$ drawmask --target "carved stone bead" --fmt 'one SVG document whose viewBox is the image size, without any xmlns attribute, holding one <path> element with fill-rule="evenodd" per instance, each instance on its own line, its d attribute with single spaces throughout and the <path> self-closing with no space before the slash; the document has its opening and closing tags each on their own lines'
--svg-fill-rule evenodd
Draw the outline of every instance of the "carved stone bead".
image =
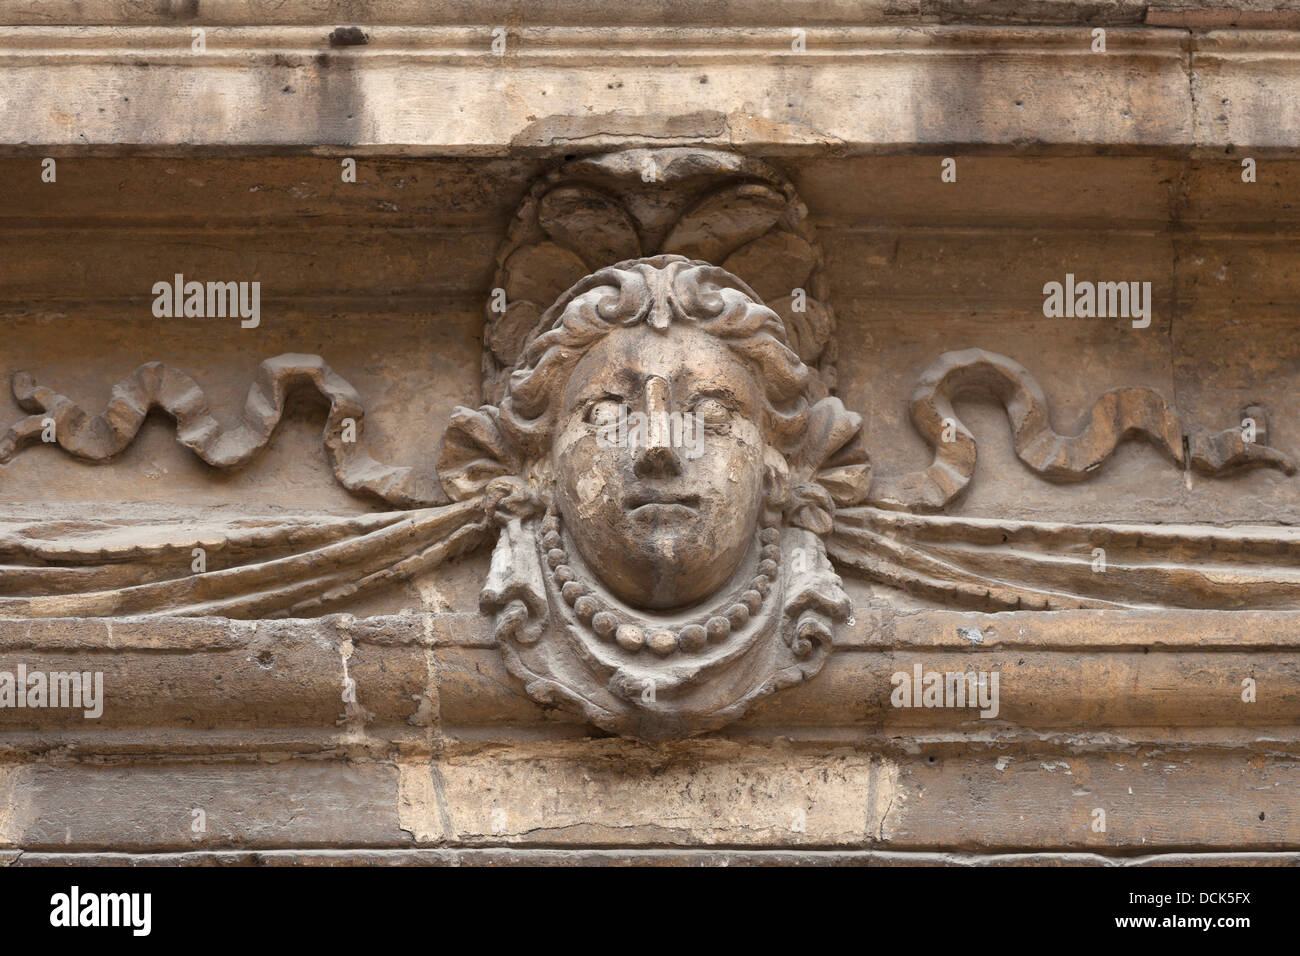
<svg viewBox="0 0 1300 956">
<path fill-rule="evenodd" d="M 547 560 L 550 567 L 554 569 L 564 563 L 567 559 L 567 554 L 562 550 L 557 548 L 553 548 L 547 551 Z"/>
<path fill-rule="evenodd" d="M 602 639 L 611 639 L 618 625 L 618 619 L 612 612 L 602 611 L 595 614 L 591 620 L 592 630 Z"/>
<path fill-rule="evenodd" d="M 776 576 L 778 567 L 775 561 L 765 559 L 758 564 L 757 573 L 765 576 L 770 579 Z"/>
<path fill-rule="evenodd" d="M 689 651 L 697 651 L 705 646 L 707 639 L 707 632 L 704 626 L 697 624 L 691 624 L 682 628 L 678 635 L 678 641 L 683 649 Z"/>
<path fill-rule="evenodd" d="M 771 584 L 771 580 L 766 576 L 760 574 L 754 578 L 752 583 L 755 590 L 757 590 L 762 596 L 766 597 L 770 590 Z"/>
<path fill-rule="evenodd" d="M 706 632 L 709 640 L 716 642 L 721 640 L 728 636 L 731 630 L 731 625 L 727 618 L 720 616 L 713 616 L 706 623 Z"/>
<path fill-rule="evenodd" d="M 574 602 L 574 609 L 580 619 L 586 622 L 590 621 L 599 608 L 599 603 L 595 598 L 590 595 L 583 595 Z"/>
<path fill-rule="evenodd" d="M 780 533 L 778 529 L 774 528 L 765 528 L 760 531 L 760 541 L 766 545 L 779 545 Z"/>
<path fill-rule="evenodd" d="M 756 590 L 746 590 L 740 596 L 740 602 L 746 606 L 750 615 L 757 613 L 762 604 L 762 595 Z"/>
<path fill-rule="evenodd" d="M 727 618 L 730 624 L 733 629 L 739 629 L 744 627 L 748 623 L 750 615 L 749 609 L 743 604 L 736 603 L 730 606 L 726 613 Z"/>
<path fill-rule="evenodd" d="M 626 624 L 618 627 L 615 636 L 616 642 L 627 651 L 635 652 L 641 649 L 644 644 L 644 632 L 639 626 Z"/>
<path fill-rule="evenodd" d="M 665 656 L 676 650 L 678 646 L 677 636 L 670 630 L 662 629 L 654 632 L 649 636 L 648 643 L 650 649 L 661 656 Z"/>
<path fill-rule="evenodd" d="M 576 581 L 568 581 L 563 586 L 561 590 L 562 596 L 568 604 L 573 605 L 585 592 L 585 587 Z"/>
<path fill-rule="evenodd" d="M 562 539 L 560 535 L 557 531 L 546 532 L 543 538 L 543 545 L 548 549 L 558 549 L 562 543 Z"/>
<path fill-rule="evenodd" d="M 554 576 L 556 581 L 561 585 L 574 579 L 575 575 L 571 568 L 567 565 L 559 565 L 554 570 Z"/>
</svg>

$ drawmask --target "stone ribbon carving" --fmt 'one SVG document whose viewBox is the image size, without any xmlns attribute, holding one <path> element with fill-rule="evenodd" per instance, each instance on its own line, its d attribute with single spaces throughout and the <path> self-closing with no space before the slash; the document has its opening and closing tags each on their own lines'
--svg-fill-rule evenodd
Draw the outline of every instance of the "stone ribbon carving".
<svg viewBox="0 0 1300 956">
<path fill-rule="evenodd" d="M 12 379 L 13 393 L 21 408 L 34 414 L 10 427 L 0 441 L 0 465 L 8 461 L 25 446 L 40 441 L 49 421 L 53 423 L 56 443 L 67 452 L 90 461 L 105 461 L 120 453 L 132 442 L 152 407 L 165 411 L 176 420 L 178 441 L 214 468 L 232 468 L 246 464 L 267 446 L 282 416 L 288 391 L 298 384 L 309 384 L 331 403 L 322 438 L 338 481 L 351 492 L 371 494 L 393 504 L 407 508 L 447 501 L 434 476 L 421 474 L 410 468 L 382 466 L 367 453 L 363 444 L 343 440 L 348 422 L 359 433 L 364 421 L 364 407 L 357 391 L 328 367 L 318 355 L 284 354 L 264 361 L 248 391 L 241 423 L 232 429 L 224 429 L 211 414 L 202 389 L 189 375 L 156 362 L 145 363 L 116 385 L 105 411 L 91 417 L 65 396 L 37 384 L 31 375 L 20 371 Z"/>
<path fill-rule="evenodd" d="M 961 495 L 972 477 L 976 459 L 976 441 L 954 412 L 953 399 L 961 391 L 995 395 L 1005 407 L 1012 428 L 1017 456 L 1034 472 L 1051 480 L 1072 481 L 1083 479 L 1100 467 L 1125 437 L 1142 435 L 1181 466 L 1187 458 L 1199 472 L 1214 475 L 1233 469 L 1266 466 L 1294 474 L 1296 468 L 1289 458 L 1261 441 L 1247 443 L 1237 427 L 1210 434 L 1199 429 L 1185 430 L 1175 410 L 1160 394 L 1148 388 L 1132 387 L 1112 389 L 1097 399 L 1079 435 L 1063 436 L 1051 428 L 1048 402 L 1039 384 L 1018 362 L 975 348 L 941 355 L 919 379 L 910 402 L 912 422 L 935 449 L 935 462 L 924 471 L 882 480 L 872 494 L 873 504 L 912 510 L 939 510 Z M 943 441 L 945 422 L 952 423 L 952 437 Z"/>
</svg>

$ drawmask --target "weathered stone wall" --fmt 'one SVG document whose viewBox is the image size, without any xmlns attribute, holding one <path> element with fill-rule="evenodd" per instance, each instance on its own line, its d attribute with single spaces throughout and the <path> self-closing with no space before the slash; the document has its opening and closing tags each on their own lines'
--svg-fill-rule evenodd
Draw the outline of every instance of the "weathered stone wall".
<svg viewBox="0 0 1300 956">
<path fill-rule="evenodd" d="M 819 234 L 838 325 L 839 396 L 862 416 L 876 474 L 912 471 L 930 457 L 906 414 L 912 383 L 941 351 L 977 347 L 1015 357 L 1044 386 L 1058 430 L 1071 432 L 1106 389 L 1143 384 L 1169 397 L 1186 420 L 1208 429 L 1235 427 L 1248 405 L 1267 409 L 1271 445 L 1300 451 L 1300 276 L 1294 239 L 1300 208 L 1297 15 L 1292 4 L 1074 4 L 702 4 L 679 30 L 654 3 L 629 6 L 612 29 L 591 30 L 585 3 L 511 9 L 504 58 L 489 52 L 495 16 L 473 4 L 345 6 L 303 3 L 268 26 L 250 3 L 62 5 L 0 2 L 0 88 L 0 263 L 0 370 L 25 371 L 95 411 L 130 369 L 155 359 L 193 375 L 223 422 L 235 419 L 259 361 L 284 352 L 318 353 L 365 397 L 370 450 L 389 464 L 431 463 L 453 405 L 478 405 L 483 308 L 510 220 L 533 179 L 572 153 L 652 145 L 729 146 L 769 160 L 793 181 Z M 454 861 L 879 862 L 1295 862 L 1300 851 L 1296 766 L 1300 677 L 1295 606 L 1263 611 L 1136 609 L 979 613 L 847 578 L 855 615 L 817 679 L 764 700 L 733 726 L 698 740 L 651 745 L 604 736 L 575 716 L 537 706 L 507 672 L 477 603 L 490 549 L 482 550 L 321 618 L 272 621 L 154 619 L 0 620 L 0 665 L 103 671 L 110 694 L 101 720 L 59 711 L 0 710 L 0 850 L 9 860 Z M 90 464 L 38 446 L 0 468 L 6 534 L 29 520 L 78 523 L 108 515 L 185 523 L 218 515 L 359 514 L 381 509 L 337 485 L 319 440 L 324 404 L 302 393 L 260 458 L 231 474 L 209 468 L 176 443 L 172 423 L 157 413 L 112 464 Z M 985 518 L 1288 526 L 1300 521 L 1299 479 L 1267 469 L 1212 479 L 1178 467 L 1141 441 L 1125 445 L 1086 483 L 1045 482 L 1017 461 L 1001 406 L 976 396 L 959 407 L 979 441 L 979 466 L 957 514 Z M 890 707 L 891 674 L 914 665 L 1002 672 L 1000 717 Z M 261 280 L 263 321 L 154 319 L 150 287 L 173 276 Z M 1153 320 L 1044 318 L 1043 283 L 1078 278 L 1152 282 Z M 358 17 L 369 43 L 340 48 L 328 34 Z M 787 55 L 792 27 L 807 27 L 808 59 Z M 209 25 L 206 54 L 189 54 L 191 26 Z M 1109 53 L 1089 53 L 1093 25 L 1108 26 Z M 341 157 L 358 157 L 357 183 L 340 181 Z M 41 183 L 42 157 L 57 158 L 57 183 Z M 2 426 L 26 413 L 5 393 Z M 956 158 L 957 182 L 941 181 L 942 158 Z M 1242 182 L 1244 157 L 1258 160 L 1257 181 Z M 1242 701 L 1242 678 L 1257 681 L 1257 701 Z"/>
</svg>

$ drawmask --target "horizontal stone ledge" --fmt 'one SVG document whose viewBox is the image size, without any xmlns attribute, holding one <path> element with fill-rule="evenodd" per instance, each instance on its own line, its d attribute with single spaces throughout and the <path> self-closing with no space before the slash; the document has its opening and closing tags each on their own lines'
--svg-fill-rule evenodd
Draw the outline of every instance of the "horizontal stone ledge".
<svg viewBox="0 0 1300 956">
<path fill-rule="evenodd" d="M 941 610 L 898 611 L 859 606 L 848 625 L 836 632 L 836 648 L 902 649 L 917 648 L 957 650 L 995 647 L 1069 651 L 1117 649 L 1254 651 L 1300 649 L 1300 610 L 1224 611 L 1220 610 L 1160 609 L 976 612 Z M 23 651 L 100 652 L 150 651 L 182 654 L 272 647 L 280 640 L 290 647 L 305 642 L 338 648 L 345 637 L 355 644 L 398 647 L 495 647 L 491 621 L 482 614 L 461 612 L 419 613 L 361 617 L 343 614 L 306 618 L 249 621 L 219 617 L 165 617 L 0 619 L 0 655 Z"/>
<path fill-rule="evenodd" d="M 997 0 L 859 0 L 849 3 L 831 3 L 824 0 L 739 0 L 686 6 L 674 0 L 646 0 L 633 4 L 610 4 L 601 0 L 549 0 L 544 4 L 522 0 L 443 0 L 433 5 L 426 0 L 386 0 L 381 4 L 366 4 L 366 12 L 373 21 L 386 24 L 489 23 L 651 25 L 664 23 L 738 25 L 843 23 L 847 25 L 941 19 L 1016 22 L 1044 19 L 1067 22 L 1083 16 L 1099 23 L 1141 23 L 1148 4 L 1139 0 L 1110 1 L 1103 10 L 1080 0 L 1037 0 L 1031 4 L 1008 5 Z M 298 0 L 290 4 L 268 6 L 264 0 L 194 0 L 146 3 L 123 3 L 119 0 L 0 0 L 0 23 L 46 25 L 107 24 L 125 26 L 184 24 L 348 24 L 357 13 L 356 4 L 341 0 Z M 1029 7 L 1033 10 L 1017 11 L 1015 6 Z"/>
<path fill-rule="evenodd" d="M 607 26 L 587 24 L 563 26 L 506 25 L 507 47 L 503 54 L 492 50 L 492 22 L 446 26 L 356 26 L 363 40 L 339 44 L 330 26 L 219 26 L 204 30 L 204 49 L 193 49 L 193 25 L 131 28 L 104 26 L 0 26 L 0 61 L 47 56 L 113 62 L 148 55 L 150 64 L 182 63 L 194 66 L 229 63 L 253 56 L 291 66 L 308 65 L 294 58 L 328 54 L 333 65 L 375 66 L 397 57 L 411 65 L 427 61 L 481 60 L 505 70 L 531 62 L 594 55 L 598 62 L 628 62 L 621 54 L 631 52 L 633 62 L 697 55 L 733 58 L 754 55 L 798 62 L 797 58 L 899 56 L 911 53 L 981 55 L 1018 52 L 1093 58 L 1091 27 L 918 25 L 893 27 L 859 24 L 806 29 L 804 51 L 792 50 L 793 31 L 784 27 L 663 25 Z M 1106 54 L 1182 59 L 1192 41 L 1186 31 L 1140 27 L 1108 29 Z M 1229 46 L 1237 33 L 1265 37 L 1273 48 L 1286 48 L 1286 34 L 1273 31 L 1214 31 L 1216 46 Z"/>
<path fill-rule="evenodd" d="M 1300 852 L 1163 853 L 1137 856 L 1109 856 L 1098 853 L 968 853 L 828 850 L 609 849 L 489 848 L 449 849 L 231 850 L 154 853 L 0 851 L 0 865 L 24 867 L 73 866 L 118 867 L 179 867 L 204 866 L 270 867 L 289 866 L 671 866 L 902 867 L 935 867 L 1070 866 L 1144 868 L 1157 867 L 1300 866 Z"/>
<path fill-rule="evenodd" d="M 1087 0 L 1031 0 L 1008 5 L 1004 0 L 856 0 L 850 3 L 831 3 L 824 0 L 742 0 L 684 5 L 674 0 L 646 0 L 633 4 L 610 4 L 601 0 L 549 0 L 544 5 L 528 0 L 443 0 L 435 5 L 423 0 L 389 0 L 365 7 L 371 21 L 388 25 L 419 25 L 473 23 L 522 23 L 534 25 L 599 24 L 608 26 L 642 24 L 777 25 L 941 23 L 1018 24 L 1154 25 L 1204 28 L 1257 26 L 1275 28 L 1300 25 L 1300 13 L 1294 0 L 1216 0 L 1208 5 L 1198 0 L 1110 0 L 1103 6 Z M 149 3 L 124 3 L 119 0 L 0 0 L 0 24 L 69 25 L 93 24 L 123 26 L 168 25 L 348 24 L 357 13 L 356 5 L 346 0 L 299 0 L 291 4 L 268 6 L 264 0 L 171 0 Z"/>
<path fill-rule="evenodd" d="M 983 732 L 986 727 L 1084 731 L 1133 726 L 1230 727 L 1300 726 L 1300 615 L 1295 612 L 1155 612 L 1085 611 L 984 614 L 935 611 L 893 615 L 861 608 L 820 675 L 810 682 L 758 701 L 736 728 L 768 731 L 850 727 L 911 733 L 937 729 Z M 0 708 L 0 731 L 93 734 L 99 730 L 156 728 L 164 750 L 167 731 L 313 727 L 348 736 L 372 726 L 455 732 L 455 728 L 552 730 L 565 736 L 586 725 L 577 717 L 536 706 L 507 672 L 485 619 L 476 614 L 420 614 L 357 619 L 347 616 L 263 622 L 161 618 L 0 621 L 0 671 L 66 675 L 74 673 L 102 674 L 102 712 L 87 718 L 87 707 Z M 997 673 L 997 708 L 896 706 L 891 699 L 898 682 L 913 686 L 917 667 L 923 674 Z M 1242 700 L 1246 680 L 1253 681 L 1254 701 Z M 349 681 L 357 703 L 343 701 Z"/>
<path fill-rule="evenodd" d="M 859 608 L 850 624 L 837 637 L 837 646 L 882 649 L 932 648 L 937 649 L 1005 648 L 1073 651 L 1117 649 L 1142 650 L 1300 650 L 1300 611 L 1264 611 L 1160 610 L 1155 609 L 1107 610 L 1018 611 L 987 614 L 940 610 L 897 612 Z"/>
<path fill-rule="evenodd" d="M 1297 761 L 1291 756 L 1144 752 L 1061 756 L 964 753 L 891 757 L 846 747 L 759 746 L 709 740 L 649 749 L 619 739 L 489 747 L 391 763 L 309 760 L 241 762 L 153 761 L 107 765 L 47 762 L 0 765 L 0 848 L 53 852 L 442 847 L 674 847 L 992 851 L 1059 851 L 1139 854 L 1163 850 L 1300 851 L 1294 824 Z M 1105 813 L 1105 830 L 1094 829 L 1098 808 Z M 195 810 L 202 810 L 203 830 L 194 830 Z"/>
<path fill-rule="evenodd" d="M 490 725 L 449 727 L 445 733 L 398 725 L 367 725 L 363 731 L 301 727 L 207 729 L 166 727 L 0 731 L 0 761 L 25 762 L 48 759 L 64 763 L 128 763 L 134 760 L 227 760 L 298 757 L 375 761 L 424 758 L 447 750 L 603 739 L 607 736 L 575 722 L 513 727 Z M 900 733 L 898 729 L 847 726 L 781 727 L 778 735 L 763 726 L 743 725 L 700 739 L 769 747 L 776 739 L 800 746 L 849 746 L 903 759 L 928 755 L 949 755 L 973 751 L 1011 756 L 1033 754 L 1059 759 L 1087 753 L 1133 753 L 1157 746 L 1164 754 L 1184 753 L 1300 757 L 1300 726 L 1193 727 L 1122 727 L 1096 731 L 1027 731 L 1004 726 L 936 728 Z"/>
<path fill-rule="evenodd" d="M 490 27 L 362 27 L 366 44 L 331 48 L 326 27 L 211 27 L 203 53 L 192 53 L 190 27 L 16 27 L 0 30 L 0 77 L 9 119 L 0 134 L 3 152 L 53 151 L 234 152 L 262 149 L 425 155 L 555 155 L 636 146 L 698 145 L 774 154 L 844 154 L 957 148 L 1052 152 L 1054 148 L 1220 152 L 1233 144 L 1282 151 L 1300 143 L 1300 127 L 1287 112 L 1300 84 L 1295 31 L 1222 31 L 1197 36 L 1177 29 L 1110 28 L 1105 53 L 1093 53 L 1090 27 L 807 27 L 805 52 L 794 53 L 786 27 L 510 27 L 505 56 L 492 53 Z"/>
<path fill-rule="evenodd" d="M 896 651 L 833 654 L 816 679 L 760 700 L 729 731 L 764 730 L 773 735 L 816 728 L 853 728 L 908 734 L 940 729 L 994 732 L 994 728 L 1057 729 L 1084 732 L 1142 725 L 1178 727 L 1259 727 L 1270 725 L 1300 728 L 1300 655 L 1257 652 L 1237 654 L 1076 654 L 1006 650 L 956 652 Z M 532 706 L 511 681 L 494 650 L 450 649 L 438 655 L 440 728 L 451 735 L 462 725 L 475 728 L 541 726 L 574 719 Z M 913 676 L 918 664 L 924 673 L 963 674 L 969 669 L 999 675 L 998 711 L 988 719 L 979 718 L 980 708 L 891 706 L 895 674 Z M 1256 702 L 1242 701 L 1243 679 L 1255 680 Z"/>
</svg>

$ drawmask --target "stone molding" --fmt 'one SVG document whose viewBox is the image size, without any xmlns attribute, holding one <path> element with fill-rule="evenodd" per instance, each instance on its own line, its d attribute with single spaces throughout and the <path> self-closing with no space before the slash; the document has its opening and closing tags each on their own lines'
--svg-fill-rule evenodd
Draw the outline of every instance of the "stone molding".
<svg viewBox="0 0 1300 956">
<path fill-rule="evenodd" d="M 684 6 L 674 0 L 648 0 L 634 4 L 611 5 L 600 0 L 552 0 L 543 6 L 526 0 L 445 0 L 433 5 L 424 0 L 384 0 L 360 4 L 346 0 L 299 0 L 291 4 L 268 5 L 264 0 L 0 0 L 0 24 L 69 25 L 96 24 L 130 26 L 185 24 L 238 25 L 351 22 L 360 7 L 369 23 L 396 25 L 496 23 L 547 25 L 586 24 L 597 21 L 611 25 L 656 25 L 670 21 L 683 24 L 813 25 L 963 24 L 1155 25 L 1191 28 L 1236 27 L 1282 28 L 1300 25 L 1300 5 L 1294 0 L 1215 0 L 1210 5 L 1194 0 L 1112 0 L 1103 5 L 1080 0 L 1033 0 L 1013 4 L 992 0 L 740 0 Z"/>
<path fill-rule="evenodd" d="M 1162 611 L 889 612 L 860 606 L 836 634 L 832 651 L 817 681 L 762 700 L 727 732 L 735 737 L 780 735 L 807 741 L 875 738 L 887 749 L 899 745 L 897 737 L 1014 748 L 1052 741 L 1072 747 L 1144 744 L 1295 752 L 1294 716 L 1300 704 L 1300 682 L 1295 681 L 1300 612 Z M 176 752 L 315 752 L 352 744 L 384 750 L 392 743 L 427 752 L 430 732 L 440 737 L 503 741 L 528 738 L 541 731 L 553 739 L 591 735 L 583 719 L 536 706 L 511 682 L 493 638 L 491 621 L 478 614 L 446 613 L 247 622 L 225 619 L 139 618 L 0 621 L 0 653 L 9 669 L 21 660 L 30 671 L 103 670 L 109 707 L 96 721 L 70 710 L 0 710 L 4 751 L 32 754 L 71 744 L 88 753 Z M 973 710 L 891 707 L 891 675 L 920 662 L 928 670 L 1001 670 L 1001 711 L 995 719 L 980 719 Z M 1241 676 L 1252 676 L 1260 689 L 1256 704 L 1241 701 Z M 350 677 L 358 705 L 343 704 L 340 691 Z"/>
<path fill-rule="evenodd" d="M 1300 145 L 1300 94 L 1300 34 L 1293 31 L 1214 31 L 1198 34 L 1175 28 L 1107 27 L 1107 53 L 1092 53 L 1090 27 L 808 26 L 805 53 L 792 53 L 790 27 L 507 26 L 506 54 L 493 54 L 491 25 L 467 27 L 362 26 L 342 41 L 322 26 L 205 27 L 206 52 L 191 53 L 192 27 L 24 26 L 0 29 L 0 87 L 9 91 L 0 154 L 70 147 L 79 151 L 180 153 L 250 151 L 492 156 L 523 153 L 547 156 L 629 147 L 691 145 L 773 154 L 962 150 L 1071 151 L 1085 145 L 1109 150 L 1217 154 L 1234 147 L 1281 151 Z M 800 89 L 802 94 L 768 102 L 754 98 L 763 89 Z"/>
</svg>

